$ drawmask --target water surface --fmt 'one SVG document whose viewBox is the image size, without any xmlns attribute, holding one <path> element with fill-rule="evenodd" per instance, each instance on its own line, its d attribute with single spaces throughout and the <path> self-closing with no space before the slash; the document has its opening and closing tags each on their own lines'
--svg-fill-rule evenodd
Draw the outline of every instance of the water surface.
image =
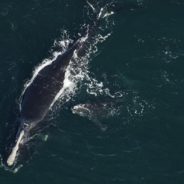
<svg viewBox="0 0 184 184">
<path fill-rule="evenodd" d="M 184 182 L 184 148 L 183 143 L 184 117 L 183 113 L 184 107 L 184 76 L 183 72 L 184 46 L 184 28 L 183 23 L 184 11 L 184 2 L 180 0 L 157 1 L 153 0 L 136 1 L 130 0 L 136 4 L 140 4 L 141 8 L 126 11 L 120 8 L 113 18 L 114 23 L 112 35 L 99 47 L 98 55 L 90 61 L 90 72 L 98 81 L 102 81 L 107 88 L 113 93 L 120 91 L 124 94 L 125 99 L 121 106 L 120 116 L 115 116 L 102 122 L 108 125 L 107 131 L 102 132 L 97 125 L 87 119 L 72 114 L 69 108 L 59 109 L 51 121 L 55 125 L 47 130 L 45 134 L 49 135 L 48 140 L 36 147 L 36 151 L 28 163 L 15 174 L 0 169 L 0 184 L 7 184 L 23 183 L 32 184 L 42 183 L 65 184 L 98 184 L 102 183 L 111 184 L 161 184 L 165 183 L 172 184 L 180 184 Z M 18 100 L 27 80 L 31 78 L 34 67 L 51 54 L 51 48 L 55 40 L 61 37 L 62 30 L 68 30 L 71 37 L 75 38 L 81 27 L 87 20 L 85 10 L 86 3 L 82 0 L 73 1 L 69 0 L 44 0 L 16 1 L 7 0 L 0 2 L 0 38 L 1 42 L 0 57 L 0 97 L 0 145 L 1 150 L 5 144 L 4 140 L 7 135 L 7 126 L 13 124 L 17 116 L 18 106 Z M 76 102 L 95 99 L 93 95 L 86 95 L 85 91 L 80 91 L 78 97 L 75 97 Z M 103 99 L 103 94 L 95 98 Z"/>
</svg>

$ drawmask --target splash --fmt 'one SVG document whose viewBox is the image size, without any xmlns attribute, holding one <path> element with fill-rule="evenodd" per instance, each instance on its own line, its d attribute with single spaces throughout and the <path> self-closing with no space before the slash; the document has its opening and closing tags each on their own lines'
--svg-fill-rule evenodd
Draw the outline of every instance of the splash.
<svg viewBox="0 0 184 184">
<path fill-rule="evenodd" d="M 0 168 L 2 168 L 7 171 L 12 173 L 15 174 L 24 166 L 21 164 L 14 168 L 10 168 L 5 165 L 4 165 L 2 156 L 0 154 Z"/>
<path fill-rule="evenodd" d="M 55 102 L 59 100 L 60 104 L 61 105 L 62 105 L 70 100 L 74 96 L 75 96 L 76 92 L 79 91 L 82 86 L 86 86 L 86 92 L 91 95 L 97 96 L 100 95 L 105 95 L 114 98 L 118 96 L 115 94 L 121 94 L 121 92 L 118 92 L 114 94 L 111 94 L 110 89 L 106 88 L 104 88 L 104 83 L 90 76 L 91 73 L 89 69 L 89 62 L 91 61 L 92 57 L 98 53 L 98 49 L 97 45 L 104 42 L 105 41 L 111 36 L 112 32 L 110 32 L 104 35 L 103 36 L 100 32 L 95 36 L 94 41 L 89 47 L 87 52 L 85 56 L 81 58 L 82 57 L 78 57 L 77 51 L 75 51 L 72 59 L 66 71 L 65 76 L 63 88 L 60 91 L 56 96 L 50 108 L 52 108 L 55 103 Z M 109 16 L 113 14 L 112 12 L 108 13 L 107 11 L 105 14 L 105 8 L 101 8 L 100 13 L 99 11 L 98 17 L 101 17 L 105 20 L 106 24 L 110 23 L 109 22 L 108 17 Z M 84 35 L 86 36 L 81 37 L 79 41 L 82 42 L 80 43 L 85 42 L 88 38 L 88 34 Z M 68 39 L 68 41 L 58 41 L 61 43 L 71 43 L 72 40 L 71 40 L 69 35 L 67 35 Z M 83 24 L 80 28 L 86 27 L 86 29 L 89 29 L 88 25 Z M 90 4 L 91 8 L 94 9 L 94 6 Z M 67 45 L 63 47 L 67 49 Z M 102 12 L 103 12 L 103 16 L 102 16 Z M 81 82 L 85 81 L 85 83 Z M 67 31 L 64 32 L 67 33 Z M 77 34 L 80 35 L 80 33 Z M 66 33 L 65 36 L 66 38 Z"/>
<path fill-rule="evenodd" d="M 62 54 L 66 51 L 69 45 L 69 44 L 73 42 L 73 40 L 68 38 L 68 34 L 66 30 L 65 29 L 62 33 L 62 38 L 64 39 L 57 41 L 55 39 L 53 47 L 60 47 L 60 51 L 57 51 L 53 52 L 51 58 L 47 58 L 42 61 L 41 64 L 40 64 L 34 69 L 32 78 L 25 83 L 24 88 L 20 97 L 19 101 L 21 101 L 22 98 L 24 93 L 26 90 L 32 83 L 40 71 L 47 66 L 52 64 L 53 61 L 56 60 L 57 57 Z M 19 102 L 19 107 L 21 112 L 21 106 Z"/>
</svg>

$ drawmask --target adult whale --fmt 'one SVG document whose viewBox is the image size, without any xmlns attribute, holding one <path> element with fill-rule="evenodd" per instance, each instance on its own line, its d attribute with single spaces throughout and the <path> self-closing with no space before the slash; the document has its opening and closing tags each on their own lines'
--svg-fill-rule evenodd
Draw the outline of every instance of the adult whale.
<svg viewBox="0 0 184 184">
<path fill-rule="evenodd" d="M 57 58 L 47 65 L 40 70 L 37 75 L 32 78 L 31 82 L 25 90 L 22 96 L 20 104 L 20 109 L 19 126 L 17 131 L 16 136 L 13 142 L 9 148 L 3 159 L 5 165 L 9 167 L 13 167 L 16 163 L 20 152 L 20 146 L 21 148 L 27 143 L 25 142 L 29 141 L 30 131 L 42 121 L 48 113 L 52 105 L 55 101 L 57 94 L 62 90 L 64 86 L 65 74 L 69 65 L 71 61 L 76 53 L 79 58 L 86 55 L 88 49 L 95 39 L 98 28 L 101 20 L 107 16 L 112 14 L 112 12 L 107 13 L 109 6 L 113 10 L 113 3 L 109 3 L 97 13 L 95 9 L 91 4 L 89 4 L 94 11 L 97 15 L 95 19 L 92 24 L 87 26 L 87 29 L 84 35 L 82 36 L 69 46 L 65 52 L 57 56 Z M 117 11 L 116 8 L 118 6 L 114 6 L 114 10 Z M 126 8 L 125 4 L 122 6 Z"/>
<path fill-rule="evenodd" d="M 65 52 L 57 56 L 55 60 L 54 60 L 39 71 L 35 77 L 31 81 L 31 82 L 25 90 L 22 96 L 20 104 L 20 109 L 19 126 L 16 135 L 16 137 L 8 152 L 7 156 L 5 156 L 5 165 L 9 167 L 13 167 L 16 163 L 18 156 L 20 153 L 20 147 L 23 147 L 25 143 L 29 140 L 30 131 L 42 121 L 50 110 L 50 108 L 54 102 L 57 95 L 64 86 L 65 75 L 67 68 L 69 65 L 71 60 L 74 59 L 74 54 L 81 58 L 85 55 L 90 45 L 95 39 L 97 28 L 98 30 L 99 21 L 102 15 L 96 17 L 96 20 L 90 25 L 88 25 L 86 30 L 83 36 L 82 36 L 69 46 Z"/>
</svg>

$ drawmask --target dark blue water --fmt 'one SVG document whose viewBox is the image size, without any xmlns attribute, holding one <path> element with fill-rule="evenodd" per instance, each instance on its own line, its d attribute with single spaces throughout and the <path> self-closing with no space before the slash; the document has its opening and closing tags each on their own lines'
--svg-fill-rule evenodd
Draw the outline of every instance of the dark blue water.
<svg viewBox="0 0 184 184">
<path fill-rule="evenodd" d="M 31 184 L 44 183 L 61 184 L 137 184 L 182 184 L 184 180 L 184 133 L 184 95 L 184 75 L 183 71 L 184 65 L 184 0 L 169 0 L 165 1 L 151 0 L 144 0 L 140 1 L 132 0 L 126 1 L 138 7 L 131 8 L 123 5 L 125 1 L 121 0 L 117 11 L 111 20 L 114 24 L 111 37 L 98 47 L 98 54 L 89 63 L 90 71 L 92 75 L 114 94 L 119 91 L 123 94 L 123 99 L 117 106 L 120 110 L 119 114 L 106 119 L 99 120 L 109 128 L 104 132 L 91 120 L 72 114 L 68 105 L 54 112 L 52 118 L 48 122 L 54 125 L 44 131 L 41 136 L 48 135 L 48 141 L 40 143 L 34 142 L 34 154 L 30 154 L 30 159 L 16 174 L 0 169 L 0 184 L 7 184 L 24 183 Z M 83 24 L 90 21 L 86 10 L 86 2 L 82 0 L 38 0 L 22 1 L 0 0 L 0 117 L 0 148 L 2 153 L 8 134 L 8 127 L 12 127 L 17 116 L 19 99 L 26 81 L 31 78 L 33 69 L 45 58 L 52 54 L 51 49 L 55 40 L 60 38 L 63 30 L 67 30 L 72 38 L 76 38 Z M 81 89 L 74 98 L 76 103 L 99 99 L 104 101 L 105 95 L 95 97 L 86 93 Z"/>
</svg>

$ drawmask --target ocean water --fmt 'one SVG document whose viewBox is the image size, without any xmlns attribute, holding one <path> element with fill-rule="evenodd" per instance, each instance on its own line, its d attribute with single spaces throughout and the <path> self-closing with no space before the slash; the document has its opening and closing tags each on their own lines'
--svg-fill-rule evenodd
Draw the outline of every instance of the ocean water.
<svg viewBox="0 0 184 184">
<path fill-rule="evenodd" d="M 184 75 L 183 71 L 184 65 L 184 0 L 178 0 L 125 0 L 119 0 L 114 9 L 114 14 L 105 21 L 103 36 L 112 33 L 108 38 L 104 38 L 104 42 L 92 48 L 90 58 L 86 58 L 85 66 L 82 71 L 82 77 L 78 79 L 79 85 L 74 94 L 68 98 L 66 103 L 62 103 L 62 98 L 58 102 L 45 122 L 51 126 L 42 131 L 36 140 L 31 143 L 34 151 L 29 154 L 29 159 L 25 161 L 22 168 L 15 173 L 6 170 L 1 166 L 0 171 L 0 184 L 12 184 L 21 183 L 34 184 L 42 183 L 49 184 L 139 184 L 182 184 L 184 180 L 184 132 Z M 32 0 L 28 1 L 6 0 L 0 0 L 0 114 L 0 152 L 2 153 L 11 129 L 14 125 L 18 114 L 19 99 L 26 83 L 32 76 L 34 70 L 44 59 L 48 59 L 53 53 L 53 44 L 66 39 L 76 39 L 84 26 L 93 20 L 94 16 L 85 0 Z M 91 108 L 91 117 L 83 117 L 72 113 L 71 107 L 81 103 L 95 103 L 95 109 Z M 103 7 L 112 0 L 93 2 L 95 7 Z M 107 103 L 110 109 L 105 109 L 112 115 L 108 116 L 101 109 L 100 103 Z M 102 129 L 101 124 L 106 126 L 105 132 Z"/>
</svg>

